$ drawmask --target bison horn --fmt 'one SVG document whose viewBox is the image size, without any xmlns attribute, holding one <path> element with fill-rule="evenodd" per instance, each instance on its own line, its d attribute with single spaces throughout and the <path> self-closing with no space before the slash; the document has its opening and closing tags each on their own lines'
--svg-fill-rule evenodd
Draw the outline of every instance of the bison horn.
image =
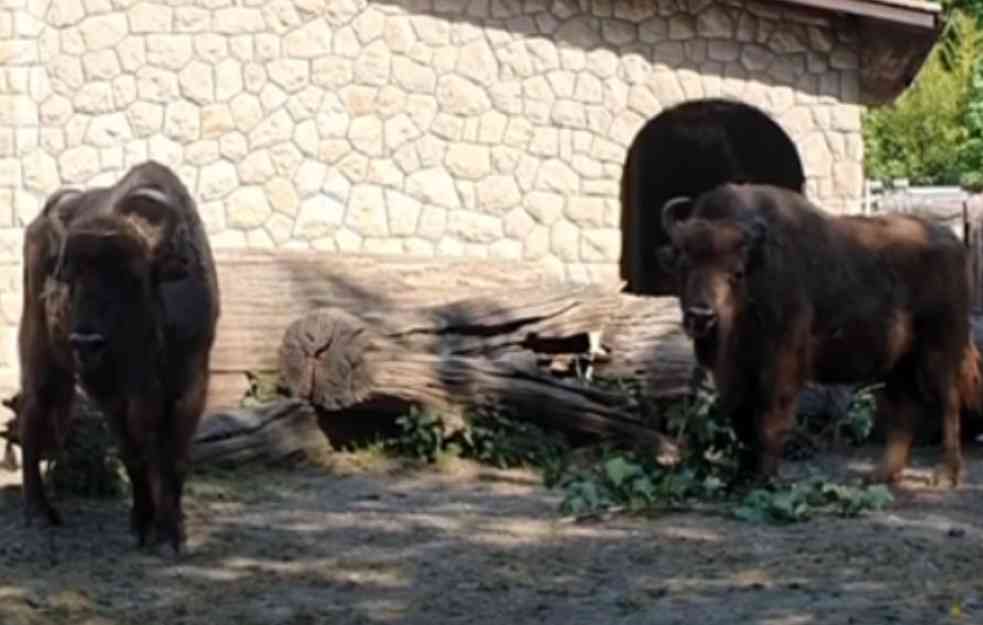
<svg viewBox="0 0 983 625">
<path fill-rule="evenodd" d="M 677 222 L 685 218 L 684 214 L 688 213 L 690 209 L 682 210 L 685 207 L 691 207 L 693 202 L 691 198 L 686 196 L 677 196 L 670 199 L 663 205 L 661 213 L 662 221 L 662 225 L 665 232 L 671 234 Z"/>
<path fill-rule="evenodd" d="M 82 191 L 74 188 L 66 187 L 58 190 L 49 196 L 42 210 L 43 213 L 47 215 L 52 211 L 60 209 L 62 205 L 82 195 Z"/>
<path fill-rule="evenodd" d="M 126 213 L 137 212 L 149 219 L 157 221 L 170 212 L 173 201 L 166 193 L 158 189 L 150 187 L 142 187 L 134 190 L 126 195 L 122 204 L 122 212 Z M 134 200 L 144 200 L 144 202 L 134 202 Z M 139 205 L 140 210 L 136 211 Z M 151 206 L 152 210 L 148 211 Z"/>
<path fill-rule="evenodd" d="M 150 222 L 155 232 L 149 237 L 157 278 L 164 280 L 175 280 L 184 277 L 185 273 L 183 259 L 174 255 L 175 241 L 180 225 L 181 217 L 179 200 L 173 195 L 154 186 L 139 186 L 126 194 L 119 204 L 119 211 L 125 215 L 135 214 Z"/>
<path fill-rule="evenodd" d="M 74 188 L 64 187 L 51 194 L 46 201 L 42 209 L 42 213 L 48 226 L 52 244 L 51 256 L 48 261 L 50 274 L 56 279 L 61 280 L 62 269 L 61 261 L 67 228 L 75 216 L 78 206 L 77 200 L 83 196 L 83 192 Z"/>
</svg>

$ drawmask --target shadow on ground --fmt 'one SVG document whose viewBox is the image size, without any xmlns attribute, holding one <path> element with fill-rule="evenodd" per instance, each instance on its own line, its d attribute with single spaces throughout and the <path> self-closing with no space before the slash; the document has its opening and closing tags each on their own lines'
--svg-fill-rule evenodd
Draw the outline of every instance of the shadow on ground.
<svg viewBox="0 0 983 625">
<path fill-rule="evenodd" d="M 789 527 L 748 525 L 714 514 L 675 513 L 649 519 L 620 517 L 588 524 L 561 523 L 556 511 L 557 495 L 543 489 L 536 475 L 520 471 L 496 471 L 457 461 L 438 469 L 390 472 L 309 468 L 198 475 L 190 483 L 187 505 L 191 553 L 180 563 L 137 551 L 125 531 L 126 501 L 61 500 L 68 526 L 48 535 L 22 528 L 18 483 L 0 490 L 0 624 L 78 623 L 104 625 L 156 622 L 172 624 L 294 625 L 312 623 L 388 623 L 687 624 L 934 623 L 983 621 L 983 581 L 978 574 L 983 555 L 983 454 L 973 449 L 969 484 L 953 492 L 930 489 L 921 484 L 917 469 L 893 509 L 858 519 L 825 518 Z M 950 614 L 956 604 L 963 605 L 960 619 Z M 856 458 L 839 459 L 836 466 L 849 466 Z"/>
</svg>

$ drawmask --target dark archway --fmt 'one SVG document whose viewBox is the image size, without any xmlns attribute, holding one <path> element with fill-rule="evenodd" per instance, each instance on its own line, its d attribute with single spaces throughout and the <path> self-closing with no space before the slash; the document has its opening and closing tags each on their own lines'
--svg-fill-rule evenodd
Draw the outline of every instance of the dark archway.
<svg viewBox="0 0 983 625">
<path fill-rule="evenodd" d="M 661 225 L 660 210 L 665 201 L 677 195 L 696 195 L 728 181 L 772 184 L 803 192 L 805 180 L 802 164 L 795 145 L 781 127 L 766 113 L 751 105 L 733 100 L 710 98 L 688 101 L 667 109 L 649 120 L 639 131 L 628 150 L 621 182 L 621 216 L 622 246 L 620 272 L 622 279 L 627 281 L 625 292 L 649 295 L 667 295 L 676 291 L 672 278 L 658 265 L 656 248 L 669 240 Z"/>
</svg>

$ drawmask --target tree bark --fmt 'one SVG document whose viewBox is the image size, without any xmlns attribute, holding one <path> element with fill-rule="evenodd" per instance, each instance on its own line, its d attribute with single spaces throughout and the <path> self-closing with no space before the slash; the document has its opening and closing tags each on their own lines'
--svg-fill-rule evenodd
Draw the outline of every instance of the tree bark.
<svg viewBox="0 0 983 625">
<path fill-rule="evenodd" d="M 670 454 L 673 447 L 662 435 L 633 417 L 625 397 L 544 373 L 541 358 L 534 348 L 522 348 L 544 338 L 562 340 L 570 336 L 561 330 L 558 335 L 526 335 L 524 341 L 513 325 L 505 324 L 498 333 L 473 319 L 452 329 L 438 322 L 426 328 L 399 319 L 382 328 L 341 309 L 329 308 L 312 313 L 292 324 L 287 330 L 281 352 L 281 373 L 283 384 L 293 396 L 311 402 L 321 412 L 321 422 L 331 437 L 342 438 L 358 426 L 347 422 L 363 419 L 368 415 L 386 422 L 406 413 L 413 405 L 458 415 L 470 409 L 498 407 L 552 429 L 600 435 L 622 435 L 655 445 Z M 528 320 L 531 326 L 546 330 L 545 320 Z M 489 332 L 488 345 L 480 345 L 480 332 Z M 400 328 L 415 327 L 419 335 L 404 333 Z M 569 326 L 554 317 L 557 329 Z"/>
<path fill-rule="evenodd" d="M 359 432 L 357 420 L 371 428 L 406 413 L 412 405 L 454 414 L 497 405 L 547 428 L 581 434 L 625 437 L 656 446 L 662 453 L 675 454 L 674 446 L 652 425 L 643 421 L 631 396 L 589 384 L 571 371 L 578 365 L 587 376 L 641 378 L 641 393 L 652 399 L 675 399 L 688 392 L 693 369 L 692 349 L 679 329 L 678 306 L 666 298 L 642 298 L 620 294 L 620 285 L 583 287 L 558 285 L 546 291 L 541 288 L 500 290 L 488 295 L 415 309 L 377 308 L 364 313 L 334 307 L 321 309 L 297 320 L 286 329 L 278 360 L 282 384 L 292 395 L 311 402 L 322 414 L 321 424 L 338 439 Z"/>
<path fill-rule="evenodd" d="M 326 449 L 328 444 L 318 424 L 317 416 L 312 406 L 306 402 L 293 399 L 270 402 L 261 406 L 224 411 L 210 415 L 201 425 L 192 442 L 192 461 L 197 467 L 208 464 L 239 465 L 257 461 L 274 462 L 305 454 L 312 455 Z"/>
<path fill-rule="evenodd" d="M 216 250 L 215 256 L 220 288 L 221 311 L 211 365 L 212 374 L 206 412 L 237 407 L 249 385 L 246 372 L 267 372 L 276 370 L 279 342 L 288 325 L 305 314 L 324 306 L 332 306 L 362 312 L 440 305 L 487 290 L 522 288 L 545 284 L 549 278 L 541 263 L 484 259 L 440 259 L 382 255 L 336 254 L 289 250 Z"/>
</svg>

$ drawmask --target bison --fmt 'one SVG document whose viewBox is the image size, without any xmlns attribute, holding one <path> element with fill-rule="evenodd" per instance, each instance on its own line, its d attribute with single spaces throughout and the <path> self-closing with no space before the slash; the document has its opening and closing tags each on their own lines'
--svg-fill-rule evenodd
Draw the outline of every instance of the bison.
<svg viewBox="0 0 983 625">
<path fill-rule="evenodd" d="M 622 246 L 619 274 L 626 283 L 625 290 L 630 293 L 652 295 L 676 294 L 678 290 L 671 273 L 663 270 L 654 251 L 669 241 L 668 234 L 663 231 L 658 207 L 673 196 L 695 196 L 726 182 L 741 182 L 771 184 L 802 192 L 806 183 L 803 167 L 795 146 L 778 124 L 767 114 L 755 107 L 739 101 L 721 98 L 707 98 L 687 101 L 669 108 L 651 119 L 639 130 L 626 155 L 620 189 Z"/>
<path fill-rule="evenodd" d="M 28 225 L 24 241 L 23 308 L 18 338 L 21 369 L 20 429 L 26 524 L 37 517 L 52 525 L 62 525 L 61 516 L 45 497 L 38 461 L 61 446 L 73 406 L 76 382 L 105 414 L 117 439 L 132 488 L 130 527 L 143 547 L 151 529 L 179 553 L 185 540 L 181 496 L 189 465 L 189 446 L 203 410 L 209 382 L 209 362 L 220 311 L 218 282 L 210 245 L 193 198 L 173 170 L 152 160 L 133 166 L 115 185 L 84 190 L 62 189 L 49 196 L 40 214 Z"/>
<path fill-rule="evenodd" d="M 773 477 L 778 473 L 785 435 L 792 425 L 800 389 L 807 380 L 830 384 L 884 381 L 877 411 L 888 435 L 882 462 L 867 478 L 874 483 L 895 481 L 909 462 L 914 420 L 923 410 L 942 417 L 944 460 L 935 472 L 935 481 L 948 477 L 955 487 L 963 477 L 959 410 L 978 412 L 980 383 L 976 348 L 971 339 L 969 313 L 971 287 L 966 248 L 950 230 L 911 215 L 872 216 L 829 216 L 800 194 L 770 185 L 725 184 L 694 198 L 675 197 L 662 206 L 663 225 L 672 242 L 656 251 L 662 263 L 679 276 L 683 325 L 700 364 L 712 371 L 719 393 L 719 408 L 749 452 L 742 457 L 742 467 L 759 477 Z"/>
</svg>

